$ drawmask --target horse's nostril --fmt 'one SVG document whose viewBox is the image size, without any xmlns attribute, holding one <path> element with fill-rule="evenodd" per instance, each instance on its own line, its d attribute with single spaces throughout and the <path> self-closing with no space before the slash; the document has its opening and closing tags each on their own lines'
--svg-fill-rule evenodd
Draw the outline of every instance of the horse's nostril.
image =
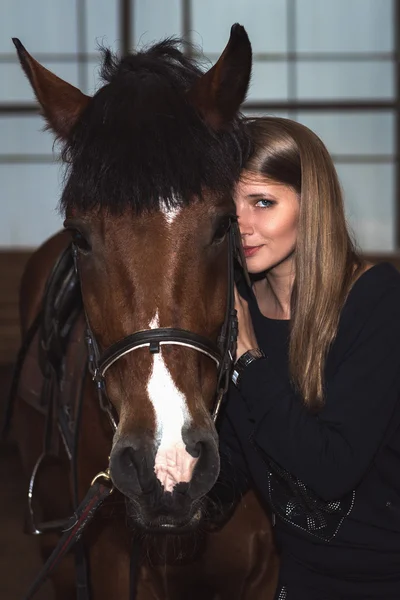
<svg viewBox="0 0 400 600">
<path fill-rule="evenodd" d="M 199 458 L 202 452 L 203 443 L 201 442 L 195 442 L 197 443 L 187 444 L 186 447 L 186 451 L 194 458 Z"/>
<path fill-rule="evenodd" d="M 128 475 L 131 470 L 135 468 L 134 455 L 134 451 L 132 447 L 127 447 L 121 451 L 120 456 L 120 464 L 122 472 Z"/>
<path fill-rule="evenodd" d="M 131 498 L 142 494 L 144 489 L 147 488 L 148 480 L 154 477 L 152 470 L 149 466 L 151 463 L 151 452 L 147 457 L 145 448 L 139 448 L 135 440 L 131 443 L 127 444 L 126 439 L 116 443 L 111 454 L 110 465 L 110 473 L 115 486 L 124 494 Z"/>
<path fill-rule="evenodd" d="M 199 498 L 209 491 L 217 479 L 219 471 L 219 462 L 218 447 L 214 431 L 210 429 L 206 431 L 198 429 L 192 429 L 184 432 L 183 437 L 186 444 L 186 451 L 191 457 L 192 462 L 195 463 L 188 491 L 188 495 L 194 500 Z"/>
</svg>

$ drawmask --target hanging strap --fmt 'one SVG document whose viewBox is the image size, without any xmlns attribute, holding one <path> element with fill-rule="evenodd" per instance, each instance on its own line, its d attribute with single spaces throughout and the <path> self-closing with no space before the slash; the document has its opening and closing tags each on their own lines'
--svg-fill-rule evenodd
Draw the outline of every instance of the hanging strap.
<svg viewBox="0 0 400 600">
<path fill-rule="evenodd" d="M 18 389 L 20 375 L 24 364 L 27 353 L 40 325 L 42 317 L 42 310 L 40 310 L 33 321 L 26 334 L 22 344 L 18 352 L 13 372 L 12 380 L 7 399 L 3 422 L 2 422 L 0 430 L 0 440 L 5 441 L 9 433 Z"/>
<path fill-rule="evenodd" d="M 114 488 L 110 485 L 108 474 L 102 473 L 95 477 L 87 494 L 73 516 L 70 520 L 69 525 L 60 539 L 56 547 L 48 559 L 23 600 L 31 600 L 65 555 L 80 538 L 84 530 L 93 518 L 97 511 L 106 499 L 112 492 Z M 105 479 L 108 483 L 103 483 L 100 479 Z"/>
</svg>

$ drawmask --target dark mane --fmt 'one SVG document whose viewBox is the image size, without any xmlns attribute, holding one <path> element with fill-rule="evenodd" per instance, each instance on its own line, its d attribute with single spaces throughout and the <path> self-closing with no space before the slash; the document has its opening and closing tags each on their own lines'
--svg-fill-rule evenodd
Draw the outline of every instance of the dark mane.
<svg viewBox="0 0 400 600">
<path fill-rule="evenodd" d="M 118 59 L 108 50 L 103 50 L 102 78 L 105 84 L 95 95 L 75 127 L 71 139 L 63 149 L 63 156 L 69 165 L 66 184 L 61 203 L 63 209 L 75 207 L 82 210 L 105 209 L 113 213 L 120 213 L 128 208 L 138 212 L 158 209 L 161 200 L 171 207 L 189 203 L 193 195 L 199 195 L 207 188 L 223 193 L 230 193 L 247 153 L 246 135 L 239 118 L 228 130 L 217 133 L 210 129 L 187 101 L 185 93 L 202 73 L 195 61 L 184 55 L 177 47 L 183 42 L 177 39 L 167 39 L 143 51 Z"/>
</svg>

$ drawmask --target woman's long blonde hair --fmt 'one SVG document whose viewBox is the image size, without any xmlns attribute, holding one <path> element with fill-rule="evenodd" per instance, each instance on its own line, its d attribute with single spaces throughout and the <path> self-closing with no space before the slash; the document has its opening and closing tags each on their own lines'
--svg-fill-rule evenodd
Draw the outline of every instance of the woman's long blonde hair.
<svg viewBox="0 0 400 600">
<path fill-rule="evenodd" d="M 254 146 L 246 170 L 291 187 L 299 195 L 300 207 L 297 240 L 295 252 L 295 278 L 291 299 L 291 326 L 289 352 L 289 364 L 292 381 L 310 408 L 316 409 L 322 405 L 324 397 L 324 370 L 327 353 L 336 335 L 341 310 L 351 286 L 362 270 L 362 262 L 349 235 L 345 217 L 341 189 L 333 162 L 323 142 L 307 127 L 287 119 L 266 117 L 248 120 L 249 131 Z"/>
</svg>

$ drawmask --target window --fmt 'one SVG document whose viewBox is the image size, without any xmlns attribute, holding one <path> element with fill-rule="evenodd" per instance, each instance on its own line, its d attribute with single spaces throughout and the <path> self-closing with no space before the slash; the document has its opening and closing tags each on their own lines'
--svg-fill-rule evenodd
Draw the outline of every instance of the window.
<svg viewBox="0 0 400 600">
<path fill-rule="evenodd" d="M 94 93 L 98 81 L 97 70 L 99 62 L 98 44 L 103 43 L 114 48 L 119 49 L 119 2 L 106 0 L 36 0 L 30 3 L 23 0 L 3 0 L 0 24 L 0 78 L 6 84 L 0 87 L 0 176 L 2 184 L 2 204 L 4 211 L 0 229 L 0 247 L 35 247 L 62 226 L 57 209 L 62 181 L 62 169 L 57 162 L 56 149 L 53 149 L 53 137 L 49 132 L 43 133 L 43 121 L 38 112 L 31 88 L 19 65 L 17 56 L 11 38 L 18 37 L 30 53 L 45 66 L 86 93 Z"/>
<path fill-rule="evenodd" d="M 216 60 L 228 40 L 230 27 L 235 21 L 245 25 L 252 43 L 254 55 L 253 78 L 245 108 L 248 114 L 273 114 L 296 119 L 313 129 L 325 142 L 334 159 L 344 191 L 347 215 L 360 246 L 367 253 L 396 253 L 400 244 L 400 226 L 397 222 L 400 170 L 398 156 L 399 102 L 397 86 L 398 38 L 397 3 L 392 0 L 337 0 L 328 3 L 318 0 L 161 0 L 38 0 L 31 4 L 20 0 L 4 0 L 9 6 L 4 8 L 0 29 L 0 73 L 7 84 L 0 93 L 0 168 L 6 171 L 7 195 L 17 206 L 25 206 L 28 201 L 22 194 L 41 199 L 49 209 L 49 217 L 28 240 L 14 216 L 15 234 L 5 235 L 0 229 L 0 245 L 19 244 L 21 239 L 34 246 L 54 229 L 54 209 L 59 192 L 59 180 L 53 175 L 53 167 L 45 168 L 53 163 L 51 135 L 39 133 L 41 127 L 27 82 L 17 64 L 10 37 L 17 35 L 35 57 L 59 75 L 90 94 L 97 86 L 98 42 L 120 50 L 145 45 L 170 35 L 181 35 L 203 51 L 210 65 Z M 41 176 L 31 175 L 36 164 L 41 170 Z"/>
</svg>

